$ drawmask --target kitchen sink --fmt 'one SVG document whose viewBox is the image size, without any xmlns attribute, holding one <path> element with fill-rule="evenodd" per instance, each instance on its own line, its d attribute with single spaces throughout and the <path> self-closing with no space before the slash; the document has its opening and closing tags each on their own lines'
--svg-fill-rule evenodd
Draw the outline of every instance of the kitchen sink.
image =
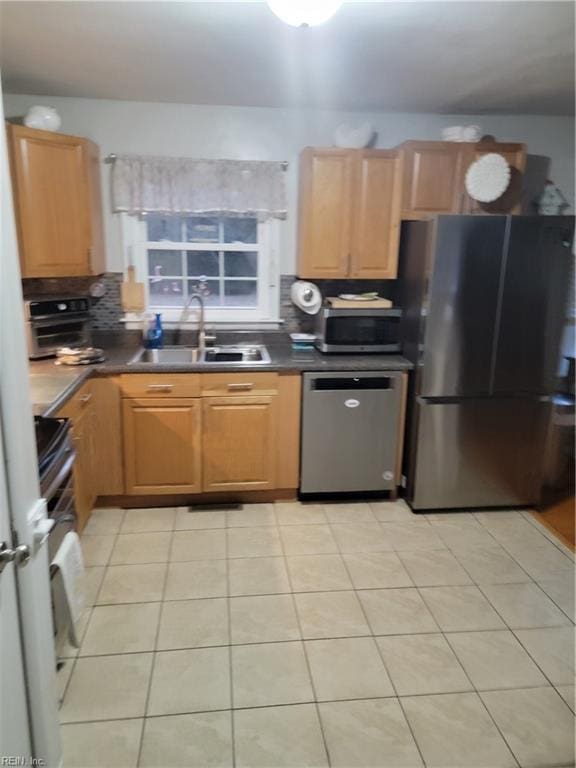
<svg viewBox="0 0 576 768">
<path fill-rule="evenodd" d="M 265 346 L 261 345 L 224 345 L 222 346 L 206 348 L 203 353 L 201 361 L 207 363 L 256 364 L 266 364 L 270 363 L 270 356 Z"/>
<path fill-rule="evenodd" d="M 265 345 L 222 345 L 215 347 L 209 347 L 201 351 L 197 348 L 181 347 L 166 347 L 162 349 L 141 349 L 129 363 L 133 364 L 147 363 L 156 364 L 179 364 L 194 363 L 209 364 L 252 365 L 257 364 L 264 365 L 270 363 L 270 357 Z"/>
<path fill-rule="evenodd" d="M 179 364 L 196 363 L 199 361 L 199 350 L 195 348 L 179 347 L 166 347 L 162 349 L 141 349 L 129 363 Z"/>
</svg>

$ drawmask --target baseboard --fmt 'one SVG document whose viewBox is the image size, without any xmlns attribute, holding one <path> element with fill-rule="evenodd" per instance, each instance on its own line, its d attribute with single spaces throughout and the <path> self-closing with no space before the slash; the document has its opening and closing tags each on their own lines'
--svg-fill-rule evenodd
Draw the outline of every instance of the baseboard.
<svg viewBox="0 0 576 768">
<path fill-rule="evenodd" d="M 262 503 L 278 501 L 297 501 L 297 488 L 292 489 L 277 489 L 264 491 L 226 492 L 198 494 L 142 495 L 136 496 L 132 495 L 100 496 L 96 501 L 95 508 L 110 507 L 133 508 L 168 507 L 185 506 L 234 505 L 244 503 Z"/>
</svg>

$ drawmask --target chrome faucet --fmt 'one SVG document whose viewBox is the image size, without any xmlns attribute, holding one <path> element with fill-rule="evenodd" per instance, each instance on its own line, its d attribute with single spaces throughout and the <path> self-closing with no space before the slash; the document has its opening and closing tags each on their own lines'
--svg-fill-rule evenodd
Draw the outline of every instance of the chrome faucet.
<svg viewBox="0 0 576 768">
<path fill-rule="evenodd" d="M 200 353 L 205 349 L 206 342 L 205 323 L 205 306 L 204 299 L 200 291 L 195 291 L 189 295 L 188 299 L 183 309 L 182 316 L 182 323 L 186 318 L 186 314 L 188 311 L 193 300 L 198 301 L 200 312 L 200 318 L 198 326 L 197 347 Z M 179 332 L 181 332 L 181 326 L 180 324 Z"/>
</svg>

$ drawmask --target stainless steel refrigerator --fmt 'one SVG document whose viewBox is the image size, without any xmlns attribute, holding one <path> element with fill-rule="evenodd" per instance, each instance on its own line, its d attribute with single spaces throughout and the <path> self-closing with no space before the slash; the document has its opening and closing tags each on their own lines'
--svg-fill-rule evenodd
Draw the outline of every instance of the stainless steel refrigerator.
<svg viewBox="0 0 576 768">
<path fill-rule="evenodd" d="M 407 485 L 407 498 L 414 510 L 503 507 L 531 505 L 539 500 L 545 438 L 550 411 L 550 396 L 554 390 L 571 270 L 574 217 L 474 216 L 453 215 L 403 224 L 400 264 L 403 296 L 403 350 L 415 367 L 410 388 L 404 473 Z"/>
</svg>

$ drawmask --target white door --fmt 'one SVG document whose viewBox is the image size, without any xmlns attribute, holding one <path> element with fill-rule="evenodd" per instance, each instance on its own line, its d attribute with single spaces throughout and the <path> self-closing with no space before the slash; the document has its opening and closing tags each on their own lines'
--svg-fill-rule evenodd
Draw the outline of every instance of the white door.
<svg viewBox="0 0 576 768">
<path fill-rule="evenodd" d="M 34 428 L 30 398 L 22 294 L 17 244 L 0 88 L 0 188 L 1 192 L 0 245 L 0 418 L 3 436 L 3 456 L 0 465 L 4 488 L 0 500 L 0 541 L 8 541 L 10 525 L 19 543 L 29 546 L 31 557 L 26 567 L 8 566 L 0 577 L 0 644 L 1 671 L 0 684 L 0 765 L 10 765 L 1 759 L 6 753 L 5 735 L 14 741 L 14 749 L 25 749 L 24 756 L 29 754 L 47 768 L 57 768 L 61 763 L 52 618 L 47 545 L 41 534 L 45 508 L 40 498 Z M 16 595 L 21 625 L 21 643 L 14 633 L 18 622 L 12 622 Z M 21 669 L 24 664 L 28 710 L 22 710 Z M 7 673 L 15 686 L 13 690 L 5 685 Z M 26 739 L 27 729 L 31 739 Z"/>
<path fill-rule="evenodd" d="M 21 638 L 16 589 L 15 564 L 10 562 L 3 566 L 0 561 L 0 642 L 0 741 L 2 757 L 12 757 L 25 759 L 29 762 L 31 755 L 31 745 Z M 0 548 L 2 544 L 12 549 L 12 535 L 7 496 L 4 459 L 2 445 L 2 431 L 0 423 Z"/>
</svg>

